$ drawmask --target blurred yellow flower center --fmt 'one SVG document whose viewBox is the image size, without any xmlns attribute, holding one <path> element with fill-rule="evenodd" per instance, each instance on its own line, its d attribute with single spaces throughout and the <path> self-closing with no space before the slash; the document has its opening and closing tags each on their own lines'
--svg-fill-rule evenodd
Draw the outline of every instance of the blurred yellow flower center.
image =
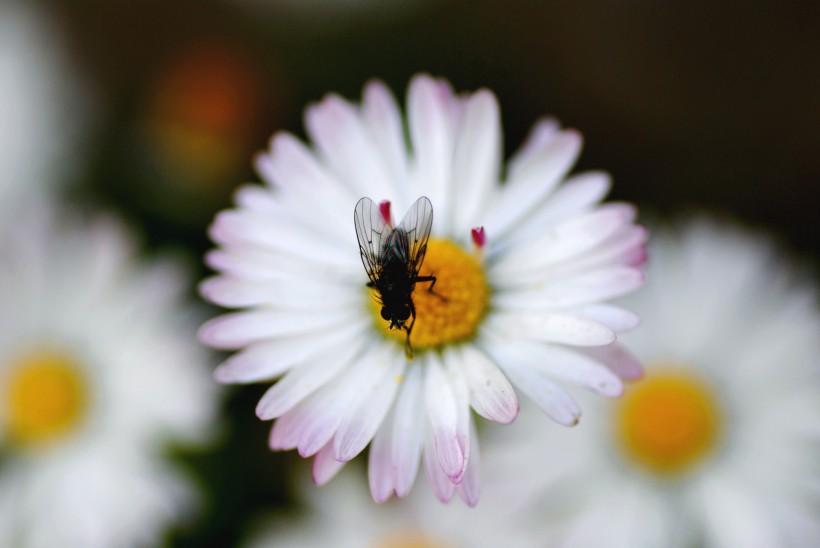
<svg viewBox="0 0 820 548">
<path fill-rule="evenodd" d="M 451 548 L 452 544 L 444 542 L 420 532 L 406 532 L 379 539 L 372 548 Z"/>
<path fill-rule="evenodd" d="M 412 329 L 411 342 L 413 349 L 418 350 L 435 348 L 471 338 L 486 311 L 489 295 L 489 290 L 480 260 L 450 240 L 430 238 L 425 258 L 418 276 L 436 276 L 434 291 L 429 291 L 430 282 L 418 282 L 411 297 L 416 311 L 416 319 Z M 407 333 L 402 329 L 389 330 L 389 322 L 385 321 L 380 314 L 381 306 L 375 298 L 371 300 L 377 326 L 387 335 L 404 344 Z"/>
<path fill-rule="evenodd" d="M 24 447 L 41 446 L 74 429 L 84 415 L 88 404 L 85 381 L 78 366 L 70 357 L 60 352 L 48 351 L 38 351 L 23 355 L 12 361 L 5 374 L 3 390 L 3 412 L 2 416 L 7 437 L 12 443 Z"/>
<path fill-rule="evenodd" d="M 691 470 L 693 466 L 715 449 L 719 437 L 722 418 L 718 401 L 710 386 L 691 372 L 681 368 L 667 368 L 648 374 L 645 379 L 627 388 L 615 415 L 617 436 L 626 454 L 634 461 L 656 474 L 667 476 L 673 476 Z"/>
</svg>

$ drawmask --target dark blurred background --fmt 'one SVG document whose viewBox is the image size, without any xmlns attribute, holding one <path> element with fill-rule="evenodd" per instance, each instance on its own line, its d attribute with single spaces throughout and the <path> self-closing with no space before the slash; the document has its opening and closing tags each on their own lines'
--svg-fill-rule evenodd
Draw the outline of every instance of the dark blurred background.
<svg viewBox="0 0 820 548">
<path fill-rule="evenodd" d="M 300 135 L 303 106 L 331 90 L 356 100 L 366 79 L 379 76 L 402 98 L 409 78 L 420 70 L 449 79 L 457 90 L 493 89 L 501 104 L 507 154 L 518 146 L 537 117 L 549 114 L 582 131 L 587 142 L 577 169 L 604 168 L 614 175 L 613 197 L 636 202 L 652 216 L 679 215 L 697 207 L 720 211 L 776 232 L 796 251 L 813 259 L 820 254 L 817 190 L 820 180 L 820 3 L 810 0 L 696 2 L 608 1 L 538 1 L 358 0 L 115 1 L 77 0 L 40 2 L 55 18 L 76 71 L 95 90 L 96 118 L 82 152 L 83 167 L 70 186 L 72 198 L 105 205 L 122 213 L 145 231 L 151 246 L 181 248 L 198 257 L 209 247 L 205 228 L 216 211 L 230 205 L 230 193 L 240 183 L 257 179 L 251 168 L 251 155 L 265 147 L 271 133 L 282 128 Z M 226 546 L 238 541 L 246 524 L 261 510 L 292 507 L 288 473 L 298 459 L 266 450 L 268 425 L 255 419 L 254 408 L 264 386 L 236 388 L 226 403 L 230 429 L 216 450 L 181 456 L 200 479 L 210 500 L 200 521 L 174 533 L 172 543 L 179 546 Z"/>
</svg>

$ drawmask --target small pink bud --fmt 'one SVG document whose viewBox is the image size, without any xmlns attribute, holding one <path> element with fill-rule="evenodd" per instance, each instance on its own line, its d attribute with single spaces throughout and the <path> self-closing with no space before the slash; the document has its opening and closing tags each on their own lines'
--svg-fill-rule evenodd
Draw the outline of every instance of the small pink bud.
<svg viewBox="0 0 820 548">
<path fill-rule="evenodd" d="M 480 227 L 471 229 L 472 240 L 476 247 L 480 249 L 484 247 L 486 243 L 486 235 L 484 227 Z"/>
<path fill-rule="evenodd" d="M 391 205 L 390 201 L 384 200 L 379 203 L 379 209 L 383 219 L 387 224 L 392 226 L 392 222 L 391 211 L 390 207 Z"/>
</svg>

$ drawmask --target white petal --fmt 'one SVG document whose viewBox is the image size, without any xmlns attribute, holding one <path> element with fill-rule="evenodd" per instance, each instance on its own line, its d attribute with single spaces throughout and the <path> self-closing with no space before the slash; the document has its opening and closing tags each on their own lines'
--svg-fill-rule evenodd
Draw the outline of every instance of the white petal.
<svg viewBox="0 0 820 548">
<path fill-rule="evenodd" d="M 238 188 L 234 194 L 234 202 L 239 210 L 245 209 L 266 215 L 276 214 L 280 214 L 284 213 L 284 209 L 281 203 L 276 200 L 270 189 L 256 184 L 246 184 Z"/>
<path fill-rule="evenodd" d="M 604 364 L 622 380 L 632 380 L 640 378 L 643 374 L 643 368 L 639 360 L 632 355 L 623 347 L 617 343 L 604 346 L 579 348 L 578 351 L 582 352 L 595 360 Z"/>
<path fill-rule="evenodd" d="M 381 428 L 377 431 L 370 447 L 368 461 L 368 480 L 372 496 L 375 502 L 382 503 L 388 500 L 394 491 L 394 478 L 391 460 L 391 447 L 394 442 L 394 433 L 389 423 L 385 421 Z"/>
<path fill-rule="evenodd" d="M 371 362 L 368 358 L 373 352 L 372 348 L 360 357 L 354 358 L 351 366 L 341 375 L 336 375 L 337 382 L 326 383 L 285 413 L 277 421 L 271 434 L 271 448 L 276 449 L 287 449 L 298 448 L 300 455 L 304 457 L 312 455 L 330 441 L 344 418 L 345 414 L 369 380 L 370 366 Z"/>
<path fill-rule="evenodd" d="M 414 483 L 419 467 L 426 423 L 424 415 L 418 411 L 423 408 L 423 369 L 419 367 L 410 367 L 407 371 L 404 382 L 396 401 L 391 451 L 393 467 L 395 471 L 395 487 L 397 496 L 406 497 Z"/>
<path fill-rule="evenodd" d="M 371 81 L 366 85 L 363 96 L 362 117 L 369 131 L 371 140 L 383 158 L 391 175 L 395 191 L 399 193 L 403 202 L 410 203 L 414 197 L 402 194 L 407 192 L 408 160 L 408 153 L 404 135 L 404 131 L 401 112 L 393 95 L 387 87 L 380 81 Z"/>
<path fill-rule="evenodd" d="M 508 246 L 519 245 L 527 245 L 534 239 L 538 237 L 551 227 L 555 225 L 591 210 L 608 193 L 611 186 L 611 180 L 609 174 L 602 172 L 585 172 L 571 177 L 554 192 L 552 196 L 513 231 L 509 233 L 503 238 L 494 237 L 493 241 L 503 248 Z"/>
<path fill-rule="evenodd" d="M 535 370 L 512 363 L 506 364 L 500 361 L 502 368 L 513 383 L 520 390 L 545 412 L 549 416 L 558 423 L 567 426 L 573 426 L 577 424 L 581 415 L 581 409 L 573 399 L 562 389 Z"/>
<path fill-rule="evenodd" d="M 463 480 L 457 487 L 457 491 L 464 502 L 470 507 L 475 507 L 479 500 L 481 491 L 480 468 L 480 456 L 478 443 L 478 439 L 474 424 L 470 420 L 470 429 L 472 444 L 470 459 Z"/>
<path fill-rule="evenodd" d="M 443 351 L 444 370 L 453 394 L 457 412 L 457 420 L 456 431 L 457 441 L 464 459 L 464 465 L 459 476 L 450 479 L 455 483 L 460 483 L 469 463 L 471 446 L 470 439 L 470 420 L 469 389 L 457 355 L 452 346 Z"/>
<path fill-rule="evenodd" d="M 492 335 L 488 335 L 483 338 L 487 345 L 487 349 L 513 384 L 552 418 L 557 422 L 566 426 L 573 426 L 578 423 L 581 413 L 581 409 L 573 399 L 564 391 L 547 378 L 544 373 L 522 362 L 522 357 L 526 359 L 525 351 L 519 349 L 519 344 L 512 345 Z"/>
<path fill-rule="evenodd" d="M 549 377 L 580 385 L 595 392 L 608 397 L 616 397 L 621 395 L 623 391 L 623 385 L 620 379 L 609 369 L 604 365 L 579 352 L 553 345 L 548 345 L 521 341 L 507 348 L 505 355 L 521 367 L 531 369 Z"/>
<path fill-rule="evenodd" d="M 351 341 L 349 345 L 337 348 L 316 358 L 313 362 L 291 370 L 268 390 L 259 401 L 256 410 L 257 416 L 263 420 L 268 420 L 278 417 L 292 408 L 306 397 L 335 377 L 339 373 L 350 366 L 355 357 L 360 354 L 364 341 Z"/>
<path fill-rule="evenodd" d="M 202 342 L 215 348 L 224 349 L 239 349 L 267 338 L 286 337 L 331 330 L 355 322 L 360 315 L 360 310 L 348 308 L 349 309 L 329 310 L 322 314 L 311 311 L 251 310 L 223 315 L 206 322 L 200 329 L 198 335 Z"/>
<path fill-rule="evenodd" d="M 425 403 L 434 439 L 437 459 L 441 468 L 449 478 L 458 478 L 462 475 L 466 461 L 459 442 L 458 433 L 458 410 L 456 400 L 447 378 L 442 370 L 438 357 L 430 353 L 427 357 L 425 384 Z"/>
<path fill-rule="evenodd" d="M 493 265 L 493 271 L 504 277 L 511 276 L 518 272 L 536 269 L 542 269 L 580 255 L 592 249 L 617 232 L 621 227 L 632 222 L 635 216 L 635 207 L 625 204 L 609 204 L 591 212 L 574 217 L 546 230 L 532 240 L 529 244 L 518 246 L 499 258 L 497 264 Z"/>
<path fill-rule="evenodd" d="M 388 342 L 383 351 L 375 356 L 371 374 L 374 382 L 358 394 L 356 408 L 348 411 L 334 438 L 334 452 L 337 459 L 345 461 L 351 460 L 363 450 L 375 434 L 394 400 L 407 359 L 393 347 L 396 346 Z"/>
<path fill-rule="evenodd" d="M 338 348 L 352 340 L 362 339 L 366 337 L 365 331 L 369 327 L 368 322 L 360 321 L 327 332 L 323 337 L 319 338 L 313 333 L 307 335 L 282 338 L 253 344 L 229 358 L 215 370 L 214 375 L 217 381 L 224 383 L 247 383 L 276 378 L 293 367 L 316 360 L 320 355 L 325 354 L 328 350 Z"/>
<path fill-rule="evenodd" d="M 227 210 L 219 213 L 209 228 L 209 234 L 214 241 L 225 246 L 240 245 L 250 245 L 295 258 L 322 267 L 333 265 L 348 267 L 358 261 L 354 239 L 345 231 L 337 231 L 327 228 L 321 232 L 305 229 L 283 216 L 264 216 L 260 213 L 247 211 Z"/>
<path fill-rule="evenodd" d="M 436 221 L 433 228 L 436 233 L 447 233 L 452 219 L 450 200 L 451 179 L 454 148 L 454 131 L 458 105 L 451 88 L 446 81 L 434 79 L 427 75 L 413 77 L 408 90 L 407 107 L 408 127 L 412 145 L 413 154 L 414 184 L 418 194 L 426 195 L 434 205 L 436 216 Z"/>
<path fill-rule="evenodd" d="M 560 132 L 560 125 L 556 119 L 552 118 L 545 118 L 537 121 L 526 138 L 521 148 L 512 155 L 508 162 L 507 170 L 509 179 L 525 177 L 529 168 L 537 163 L 544 150 L 555 138 Z"/>
<path fill-rule="evenodd" d="M 504 424 L 512 423 L 518 415 L 519 407 L 514 389 L 497 365 L 482 352 L 471 345 L 464 345 L 460 350 L 454 351 L 461 354 L 457 358 L 463 371 L 469 387 L 471 398 L 471 405 L 480 416 Z"/>
<path fill-rule="evenodd" d="M 529 170 L 527 177 L 507 181 L 497 199 L 488 210 L 484 226 L 492 238 L 503 238 L 505 234 L 524 221 L 526 217 L 541 206 L 552 193 L 575 162 L 581 148 L 581 135 L 574 131 L 568 130 L 563 132 L 550 143 L 538 158 L 536 166 Z"/>
<path fill-rule="evenodd" d="M 350 222 L 350 212 L 339 206 L 346 204 L 354 204 L 360 196 L 354 191 L 341 184 L 336 175 L 329 172 L 306 146 L 293 136 L 287 133 L 279 133 L 270 140 L 270 153 L 257 155 L 255 165 L 264 179 L 275 182 L 287 192 L 278 192 L 277 197 L 286 206 L 298 212 L 304 212 L 305 217 L 320 220 L 331 226 L 341 227 Z"/>
<path fill-rule="evenodd" d="M 223 307 L 236 308 L 264 305 L 284 308 L 310 310 L 356 306 L 361 300 L 365 290 L 360 286 L 351 286 L 344 284 L 330 284 L 298 277 L 277 281 L 256 282 L 226 275 L 205 279 L 200 286 L 200 293 L 210 301 Z"/>
<path fill-rule="evenodd" d="M 571 313 L 579 316 L 605 325 L 617 333 L 627 331 L 636 328 L 640 323 L 640 317 L 628 310 L 616 306 L 605 304 L 593 304 L 571 309 Z"/>
<path fill-rule="evenodd" d="M 389 173 L 381 156 L 375 147 L 356 108 L 338 95 L 329 94 L 321 102 L 305 110 L 305 126 L 312 140 L 317 146 L 323 158 L 340 177 L 346 185 L 360 195 L 375 195 L 377 199 L 390 197 L 392 189 Z"/>
<path fill-rule="evenodd" d="M 250 280 L 263 280 L 276 279 L 282 275 L 276 255 L 262 250 L 249 247 L 235 247 L 228 249 L 215 249 L 208 252 L 205 257 L 205 261 L 208 266 L 215 270 Z"/>
<path fill-rule="evenodd" d="M 594 249 L 566 264 L 560 269 L 560 273 L 564 275 L 586 271 L 602 269 L 614 265 L 620 265 L 632 267 L 642 271 L 646 260 L 646 252 L 645 245 L 648 233 L 643 226 L 626 226 Z"/>
<path fill-rule="evenodd" d="M 484 328 L 494 334 L 507 337 L 512 340 L 528 340 L 561 343 L 583 346 L 597 346 L 609 344 L 616 340 L 616 335 L 611 329 L 597 322 L 565 314 L 551 313 L 499 311 L 490 315 L 485 321 Z"/>
<path fill-rule="evenodd" d="M 312 480 L 318 485 L 323 485 L 329 481 L 343 468 L 346 463 L 338 461 L 333 457 L 332 444 L 328 443 L 316 454 L 313 462 L 312 471 Z"/>
<path fill-rule="evenodd" d="M 493 304 L 500 309 L 521 310 L 540 310 L 572 307 L 615 298 L 635 290 L 645 282 L 645 275 L 641 269 L 622 265 L 615 265 L 568 276 L 553 276 L 547 271 L 524 276 L 494 277 L 499 280 L 498 286 L 509 289 L 502 291 L 497 291 L 493 297 Z"/>
<path fill-rule="evenodd" d="M 424 451 L 424 466 L 428 480 L 433 490 L 437 497 L 441 502 L 446 503 L 450 501 L 455 491 L 456 486 L 444 472 L 438 461 L 436 445 L 433 436 L 428 434 L 425 438 Z"/>
<path fill-rule="evenodd" d="M 313 152 L 293 135 L 285 132 L 280 132 L 271 137 L 268 153 L 258 155 L 255 159 L 255 164 L 263 179 L 270 184 L 292 192 L 298 192 L 300 187 L 311 192 L 323 192 L 330 191 L 341 192 L 349 198 L 355 201 L 355 193 L 344 194 L 348 192 L 332 172 L 319 162 Z"/>
<path fill-rule="evenodd" d="M 453 232 L 459 235 L 467 235 L 471 229 L 481 224 L 483 213 L 489 200 L 493 197 L 498 182 L 502 150 L 499 108 L 495 96 L 487 90 L 480 90 L 466 99 L 463 116 L 457 130 L 453 171 L 454 193 L 453 198 L 455 202 Z"/>
<path fill-rule="evenodd" d="M 371 349 L 360 356 L 354 366 L 336 382 L 327 385 L 314 395 L 316 411 L 314 413 L 316 419 L 311 427 L 305 428 L 300 438 L 298 448 L 301 456 L 308 456 L 317 450 L 333 437 L 334 458 L 341 461 L 349 461 L 368 444 L 392 401 L 393 391 L 388 383 L 383 391 L 376 391 L 374 401 L 369 401 L 366 395 L 379 385 L 383 385 L 384 368 L 389 375 L 390 371 L 384 364 L 397 361 L 400 354 L 391 343 L 386 343 Z M 362 417 L 361 408 L 372 409 L 373 417 Z"/>
</svg>

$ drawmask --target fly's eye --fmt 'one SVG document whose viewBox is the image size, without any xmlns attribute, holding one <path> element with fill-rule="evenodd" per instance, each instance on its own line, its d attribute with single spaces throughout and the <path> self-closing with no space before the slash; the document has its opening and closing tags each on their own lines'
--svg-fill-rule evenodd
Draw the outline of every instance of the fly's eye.
<svg viewBox="0 0 820 548">
<path fill-rule="evenodd" d="M 410 316 L 410 312 L 409 307 L 403 307 L 399 312 L 397 316 L 397 319 L 403 322 L 407 320 Z"/>
<path fill-rule="evenodd" d="M 389 311 L 388 312 L 387 307 L 382 307 L 381 311 L 381 315 L 384 320 L 390 320 L 391 318 Z"/>
</svg>

